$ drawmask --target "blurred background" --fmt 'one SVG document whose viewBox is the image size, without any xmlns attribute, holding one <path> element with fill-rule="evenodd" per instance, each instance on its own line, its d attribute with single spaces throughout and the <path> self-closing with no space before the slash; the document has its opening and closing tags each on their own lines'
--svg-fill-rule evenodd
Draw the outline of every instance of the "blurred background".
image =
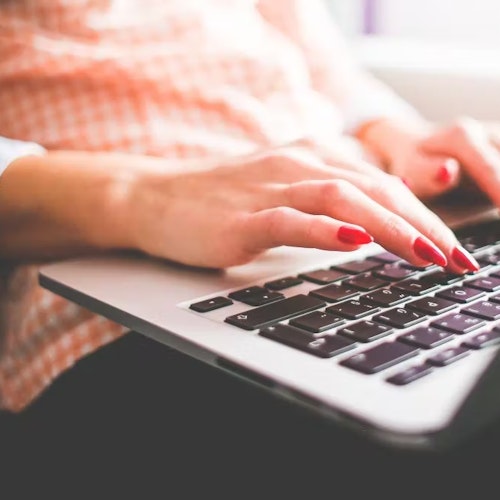
<svg viewBox="0 0 500 500">
<path fill-rule="evenodd" d="M 325 0 L 328 4 L 344 32 L 350 36 L 369 34 L 394 37 L 394 36 L 421 40 L 494 46 L 500 47 L 500 0 Z"/>
<path fill-rule="evenodd" d="M 430 119 L 443 121 L 462 115 L 469 115 L 486 120 L 500 120 L 500 0 L 325 0 L 336 22 L 350 42 L 359 61 L 369 70 L 394 88 L 398 93 L 411 102 Z"/>
</svg>

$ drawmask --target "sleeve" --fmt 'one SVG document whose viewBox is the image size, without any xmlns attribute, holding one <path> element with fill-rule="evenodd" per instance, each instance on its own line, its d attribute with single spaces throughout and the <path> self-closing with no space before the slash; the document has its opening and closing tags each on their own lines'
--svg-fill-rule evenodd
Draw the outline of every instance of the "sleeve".
<svg viewBox="0 0 500 500">
<path fill-rule="evenodd" d="M 299 48 L 308 64 L 312 84 L 316 91 L 332 99 L 343 115 L 345 132 L 353 134 L 365 123 L 384 118 L 392 118 L 410 120 L 423 120 L 418 111 L 388 86 L 374 77 L 357 62 L 336 24 L 324 0 L 258 0 L 257 7 L 267 22 L 277 29 Z"/>
<path fill-rule="evenodd" d="M 0 178 L 9 165 L 18 158 L 29 155 L 42 155 L 46 153 L 46 150 L 41 145 L 31 142 L 21 141 L 4 137 L 0 137 Z"/>
</svg>

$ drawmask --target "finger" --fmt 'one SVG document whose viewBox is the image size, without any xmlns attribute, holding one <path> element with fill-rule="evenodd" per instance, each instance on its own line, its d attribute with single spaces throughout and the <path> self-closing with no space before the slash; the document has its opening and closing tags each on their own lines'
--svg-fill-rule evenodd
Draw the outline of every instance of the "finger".
<svg viewBox="0 0 500 500">
<path fill-rule="evenodd" d="M 448 269 L 453 272 L 460 273 L 467 271 L 475 271 L 479 269 L 478 263 L 466 250 L 462 248 L 452 230 L 431 210 L 426 206 L 406 187 L 402 185 L 398 178 L 386 174 L 386 181 L 381 184 L 365 176 L 350 175 L 350 181 L 375 201 L 387 209 L 403 218 L 421 233 L 431 240 L 446 256 L 448 260 Z"/>
<path fill-rule="evenodd" d="M 245 248 L 251 253 L 258 253 L 266 249 L 284 245 L 296 247 L 315 248 L 326 250 L 352 251 L 357 249 L 361 246 L 372 242 L 373 238 L 362 227 L 341 221 L 322 215 L 313 215 L 288 207 L 282 206 L 259 211 L 248 216 L 243 234 L 245 234 L 246 241 Z"/>
<path fill-rule="evenodd" d="M 390 251 L 417 265 L 424 265 L 432 262 L 441 266 L 447 265 L 447 259 L 441 250 L 402 216 L 388 209 L 371 198 L 351 183 L 344 180 L 336 180 L 327 182 L 312 181 L 294 184 L 285 189 L 285 194 L 288 205 L 302 212 L 313 214 L 324 214 L 336 219 L 359 225 L 375 238 L 375 241 Z M 405 188 L 408 195 L 411 193 Z M 403 184 L 399 183 L 402 189 Z"/>
<path fill-rule="evenodd" d="M 433 155 L 422 153 L 417 159 L 415 165 L 418 174 L 412 178 L 412 191 L 416 193 L 421 197 L 432 197 L 443 193 L 457 186 L 460 180 L 460 164 L 456 159 L 448 156 L 438 155 Z"/>
<path fill-rule="evenodd" d="M 321 158 L 312 151 L 299 147 L 292 147 L 288 146 L 264 152 L 254 157 L 251 163 L 252 175 L 249 181 L 256 183 L 268 182 L 281 183 L 289 183 L 298 182 L 309 179 L 329 179 L 333 176 L 327 165 L 323 162 Z M 242 163 L 242 167 L 248 171 L 248 162 Z"/>
<path fill-rule="evenodd" d="M 468 119 L 435 134 L 422 142 L 422 147 L 426 152 L 454 156 L 466 170 L 471 177 L 495 204 L 500 207 L 500 152 L 491 142 L 483 126 L 477 121 Z"/>
</svg>

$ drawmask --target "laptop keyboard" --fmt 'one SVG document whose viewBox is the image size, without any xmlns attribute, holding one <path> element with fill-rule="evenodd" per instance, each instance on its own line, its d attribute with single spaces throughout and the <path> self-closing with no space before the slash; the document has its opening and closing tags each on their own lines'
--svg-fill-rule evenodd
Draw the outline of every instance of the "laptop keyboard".
<svg viewBox="0 0 500 500">
<path fill-rule="evenodd" d="M 477 273 L 461 275 L 451 274 L 436 266 L 417 267 L 386 251 L 369 257 L 283 277 L 264 283 L 191 303 L 188 308 L 198 313 L 205 314 L 239 303 L 250 306 L 241 312 L 224 316 L 224 321 L 237 328 L 250 331 L 284 345 L 320 358 L 333 358 L 340 354 L 339 365 L 363 374 L 379 373 L 413 358 L 415 363 L 402 365 L 400 371 L 392 370 L 385 379 L 388 383 L 400 386 L 409 384 L 441 368 L 463 359 L 476 351 L 500 345 L 500 221 L 491 221 L 459 229 L 456 233 L 460 242 L 477 260 L 482 268 Z M 304 294 L 303 284 L 311 285 Z M 301 289 L 300 293 L 293 293 L 293 289 Z"/>
</svg>

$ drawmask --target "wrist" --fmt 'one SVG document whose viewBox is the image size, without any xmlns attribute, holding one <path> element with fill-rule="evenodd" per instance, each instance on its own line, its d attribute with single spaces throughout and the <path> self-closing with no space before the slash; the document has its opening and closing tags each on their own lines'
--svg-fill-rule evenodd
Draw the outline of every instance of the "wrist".
<svg viewBox="0 0 500 500">
<path fill-rule="evenodd" d="M 129 248 L 130 242 L 127 218 L 131 210 L 130 194 L 138 169 L 130 169 L 123 160 L 113 163 L 110 157 L 68 151 L 50 152 L 44 156 L 25 156 L 12 161 L 0 179 L 0 238 L 2 242 L 2 254 L 9 258 L 29 259 L 54 258 L 78 254 L 82 252 Z"/>
<path fill-rule="evenodd" d="M 359 127 L 355 135 L 360 142 L 377 157 L 381 164 L 388 169 L 392 163 L 417 142 L 426 136 L 431 131 L 431 125 L 424 120 L 420 121 L 407 121 L 391 119 L 380 119 L 367 122 Z"/>
</svg>

